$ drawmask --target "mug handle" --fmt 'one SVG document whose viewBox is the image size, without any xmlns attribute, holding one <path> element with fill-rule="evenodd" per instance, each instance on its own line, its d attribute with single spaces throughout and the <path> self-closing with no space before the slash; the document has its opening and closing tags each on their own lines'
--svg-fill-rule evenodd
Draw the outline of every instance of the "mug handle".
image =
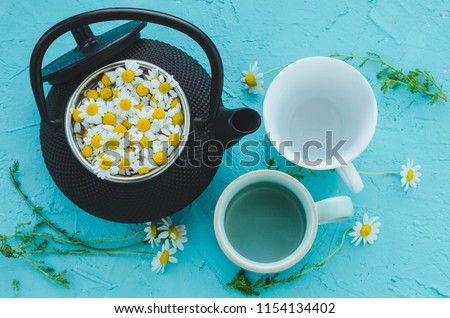
<svg viewBox="0 0 450 318">
<path fill-rule="evenodd" d="M 353 216 L 353 204 L 351 199 L 347 196 L 338 196 L 315 202 L 318 213 L 318 220 L 319 224 L 324 224 L 342 221 L 348 218 Z"/>
<path fill-rule="evenodd" d="M 353 193 L 358 193 L 362 191 L 364 187 L 362 180 L 360 176 L 352 162 L 348 162 L 347 164 L 336 168 L 337 171 L 341 177 Z"/>
</svg>

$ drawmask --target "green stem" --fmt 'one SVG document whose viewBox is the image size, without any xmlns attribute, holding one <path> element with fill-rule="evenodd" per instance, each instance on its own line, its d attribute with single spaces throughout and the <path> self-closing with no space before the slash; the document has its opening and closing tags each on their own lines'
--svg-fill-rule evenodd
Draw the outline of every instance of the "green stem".
<svg viewBox="0 0 450 318">
<path fill-rule="evenodd" d="M 63 254 L 65 255 L 70 254 L 95 255 L 108 255 L 115 254 L 136 255 L 146 255 L 155 256 L 156 254 L 151 252 L 139 251 L 112 251 L 108 252 L 96 251 L 98 252 L 85 250 L 86 251 L 80 250 L 82 251 L 76 250 L 36 250 L 38 251 L 34 251 L 26 253 L 27 254 L 41 254 L 45 253 L 52 254 Z"/>
<path fill-rule="evenodd" d="M 54 236 L 48 233 L 40 233 L 32 232 L 30 233 L 16 233 L 12 234 L 4 235 L 4 237 L 24 237 L 28 236 L 37 237 L 41 237 L 50 239 L 56 242 L 66 243 L 76 245 L 82 243 L 78 241 L 67 240 L 63 238 L 57 237 Z M 140 230 L 129 236 L 121 238 L 95 239 L 97 240 L 84 240 L 83 243 L 100 243 L 115 242 L 129 240 L 133 238 L 144 231 Z"/>
<path fill-rule="evenodd" d="M 273 72 L 275 72 L 282 69 L 291 64 L 292 63 L 288 63 L 288 64 L 281 66 L 275 68 L 270 70 L 263 73 L 265 75 L 269 74 Z"/>
<path fill-rule="evenodd" d="M 359 174 L 374 175 L 387 175 L 389 174 L 398 175 L 401 173 L 399 172 L 390 171 L 380 172 L 372 172 L 362 171 L 358 171 Z"/>
<path fill-rule="evenodd" d="M 140 245 L 146 242 L 139 242 L 139 244 L 133 244 L 121 247 L 109 248 L 101 248 L 92 246 L 83 241 L 75 239 L 69 236 L 64 232 L 47 219 L 40 211 L 41 208 L 35 205 L 29 200 L 27 195 L 23 192 L 18 181 L 17 181 L 15 177 L 15 173 L 10 166 L 9 171 L 10 177 L 15 188 L 20 195 L 33 212 L 37 214 L 44 222 L 48 226 L 56 232 L 67 240 L 67 243 L 81 246 L 90 249 L 100 251 L 111 251 L 128 248 Z"/>
<path fill-rule="evenodd" d="M 312 270 L 318 268 L 323 265 L 323 264 L 337 253 L 342 247 L 345 241 L 345 238 L 347 234 L 352 228 L 351 227 L 346 230 L 342 236 L 342 238 L 340 244 L 328 255 L 322 260 L 316 264 L 308 268 L 304 269 L 303 269 L 296 274 L 289 277 L 285 279 L 273 282 L 269 284 L 258 286 L 259 289 L 263 289 L 264 290 L 276 285 L 285 284 L 283 283 L 291 282 L 299 278 L 303 275 Z"/>
</svg>

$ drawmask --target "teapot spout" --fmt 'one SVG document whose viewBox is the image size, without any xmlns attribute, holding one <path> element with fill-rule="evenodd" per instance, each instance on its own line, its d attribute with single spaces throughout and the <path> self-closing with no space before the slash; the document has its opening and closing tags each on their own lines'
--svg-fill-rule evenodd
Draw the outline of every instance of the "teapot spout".
<svg viewBox="0 0 450 318">
<path fill-rule="evenodd" d="M 228 109 L 221 107 L 218 112 L 216 117 L 212 124 L 212 130 L 214 138 L 220 142 L 223 146 L 224 150 L 235 144 L 239 139 L 248 134 L 255 132 L 261 126 L 261 118 L 258 112 L 250 108 Z"/>
</svg>

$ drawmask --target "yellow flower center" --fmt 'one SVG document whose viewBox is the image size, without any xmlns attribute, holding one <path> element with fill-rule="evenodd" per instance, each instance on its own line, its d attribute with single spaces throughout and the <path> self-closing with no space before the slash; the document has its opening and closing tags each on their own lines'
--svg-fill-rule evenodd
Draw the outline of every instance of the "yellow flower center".
<svg viewBox="0 0 450 318">
<path fill-rule="evenodd" d="M 112 113 L 108 112 L 109 113 L 105 113 L 105 115 L 103 117 L 103 124 L 108 125 L 114 125 L 116 121 L 116 115 Z"/>
<path fill-rule="evenodd" d="M 111 168 L 112 164 L 112 160 L 108 157 L 103 157 L 100 162 L 99 165 L 101 169 L 105 170 L 109 170 Z"/>
<path fill-rule="evenodd" d="M 151 101 L 155 103 L 158 103 L 158 100 L 156 99 L 156 95 L 152 95 L 151 97 Z"/>
<path fill-rule="evenodd" d="M 139 110 L 142 110 L 143 109 L 143 105 L 142 104 L 138 104 L 133 107 Z"/>
<path fill-rule="evenodd" d="M 107 148 L 107 149 L 112 151 L 118 149 L 119 145 L 120 147 L 120 142 L 116 138 L 112 138 L 107 141 L 106 141 L 105 145 Z"/>
<path fill-rule="evenodd" d="M 125 169 L 129 168 L 130 164 L 129 160 L 123 157 L 121 157 L 120 162 L 118 165 L 119 169 L 125 170 Z"/>
<path fill-rule="evenodd" d="M 131 107 L 131 101 L 128 99 L 124 99 L 120 101 L 120 105 L 119 105 L 122 110 L 125 111 L 129 110 Z"/>
<path fill-rule="evenodd" d="M 248 86 L 251 87 L 255 87 L 257 85 L 257 81 L 255 75 L 254 76 L 253 72 L 249 72 L 245 77 L 245 81 Z"/>
<path fill-rule="evenodd" d="M 113 132 L 115 133 L 122 134 L 123 137 L 127 131 L 127 130 L 126 126 L 125 126 L 121 124 L 120 124 L 115 127 L 114 126 Z"/>
<path fill-rule="evenodd" d="M 153 222 L 150 226 L 150 234 L 154 237 L 156 237 L 157 232 L 157 228 L 155 224 Z"/>
<path fill-rule="evenodd" d="M 180 102 L 179 98 L 177 97 L 178 98 L 174 98 L 171 102 L 170 106 L 171 108 L 175 108 Z"/>
<path fill-rule="evenodd" d="M 95 116 L 98 112 L 98 105 L 97 105 L 93 103 L 91 104 L 89 104 L 86 108 L 86 113 L 90 116 Z"/>
<path fill-rule="evenodd" d="M 93 153 L 93 148 L 89 145 L 87 145 L 83 147 L 82 152 L 83 156 L 86 158 L 90 157 Z"/>
<path fill-rule="evenodd" d="M 130 129 L 132 126 L 132 124 L 127 120 L 125 120 L 122 124 L 126 129 Z"/>
<path fill-rule="evenodd" d="M 150 172 L 150 168 L 148 167 L 142 167 L 138 168 L 138 174 L 140 175 L 144 175 Z M 153 234 L 153 229 L 152 232 Z"/>
<path fill-rule="evenodd" d="M 85 137 L 86 139 L 88 135 L 88 131 L 86 129 L 83 133 L 83 140 Z"/>
<path fill-rule="evenodd" d="M 112 82 L 109 77 L 105 74 L 103 74 L 101 81 L 105 86 L 109 86 L 112 85 Z"/>
<path fill-rule="evenodd" d="M 137 125 L 138 130 L 145 132 L 149 130 L 151 125 L 149 120 L 146 118 L 142 118 L 138 120 Z"/>
<path fill-rule="evenodd" d="M 165 113 L 163 109 L 159 108 L 156 108 L 153 113 L 152 116 L 155 119 L 163 119 L 165 117 Z"/>
<path fill-rule="evenodd" d="M 179 233 L 176 227 L 177 226 L 169 226 L 169 229 L 168 230 L 169 236 L 172 240 L 177 241 L 179 238 Z M 171 234 L 173 233 L 175 236 L 175 238 L 172 238 Z"/>
<path fill-rule="evenodd" d="M 101 147 L 101 142 L 103 139 L 104 138 L 100 135 L 96 135 L 92 137 L 91 142 L 94 147 L 99 148 Z"/>
<path fill-rule="evenodd" d="M 153 159 L 154 161 L 157 165 L 162 165 L 167 162 L 167 158 L 164 152 L 160 151 L 161 152 L 157 152 L 153 155 Z"/>
<path fill-rule="evenodd" d="M 134 72 L 130 70 L 125 70 L 122 74 L 122 78 L 124 82 L 128 83 L 132 82 L 135 76 Z"/>
<path fill-rule="evenodd" d="M 78 116 L 80 115 L 81 111 L 77 108 L 78 109 L 74 109 L 72 116 L 75 121 L 81 123 L 79 122 L 83 122 L 83 119 Z"/>
<path fill-rule="evenodd" d="M 181 140 L 180 141 L 180 137 L 178 133 L 173 133 L 171 134 L 170 134 L 168 139 L 170 144 L 170 145 L 174 146 L 178 146 Z"/>
<path fill-rule="evenodd" d="M 414 177 L 414 170 L 411 168 L 410 168 L 407 173 L 406 178 L 406 179 L 408 183 L 412 181 Z"/>
<path fill-rule="evenodd" d="M 170 90 L 170 84 L 166 82 L 162 82 L 164 83 L 161 83 L 159 87 L 159 91 L 163 94 L 167 94 Z"/>
<path fill-rule="evenodd" d="M 113 94 L 114 98 L 118 98 L 118 96 L 121 92 L 121 90 L 120 89 L 116 89 Z"/>
<path fill-rule="evenodd" d="M 370 224 L 364 224 L 361 229 L 360 231 L 360 235 L 363 237 L 366 237 L 370 235 L 372 231 L 372 228 Z"/>
<path fill-rule="evenodd" d="M 152 143 L 145 135 L 144 138 L 143 136 L 139 142 L 139 144 L 140 144 L 142 148 L 147 149 L 149 149 Z"/>
<path fill-rule="evenodd" d="M 161 253 L 160 260 L 161 265 L 164 265 L 168 263 L 170 256 L 169 252 L 166 250 L 165 250 Z"/>
<path fill-rule="evenodd" d="M 100 91 L 100 96 L 102 99 L 107 100 L 111 98 L 113 94 L 112 90 L 110 89 L 112 88 L 107 87 L 103 87 Z"/>
<path fill-rule="evenodd" d="M 138 84 L 136 88 L 136 91 L 138 95 L 142 97 L 148 95 L 150 91 L 147 87 L 142 84 Z"/>
<path fill-rule="evenodd" d="M 88 91 L 86 95 L 87 98 L 90 99 L 94 99 L 94 100 L 98 99 L 99 95 L 97 91 L 98 90 L 91 90 L 93 89 L 89 90 Z"/>
<path fill-rule="evenodd" d="M 173 125 L 182 125 L 184 122 L 184 115 L 181 113 L 177 113 L 173 115 L 172 121 Z"/>
</svg>

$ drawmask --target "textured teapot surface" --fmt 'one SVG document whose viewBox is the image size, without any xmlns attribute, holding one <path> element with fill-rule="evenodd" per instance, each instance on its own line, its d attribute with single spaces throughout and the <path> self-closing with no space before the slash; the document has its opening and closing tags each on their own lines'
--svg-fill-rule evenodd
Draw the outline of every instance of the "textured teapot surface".
<svg viewBox="0 0 450 318">
<path fill-rule="evenodd" d="M 53 179 L 63 193 L 79 207 L 92 214 L 111 221 L 130 223 L 146 222 L 173 214 L 188 205 L 203 192 L 214 176 L 220 162 L 216 162 L 205 165 L 208 161 L 207 153 L 197 146 L 207 143 L 212 138 L 209 125 L 203 125 L 200 129 L 191 124 L 191 132 L 186 147 L 174 164 L 162 174 L 147 181 L 130 184 L 122 184 L 105 181 L 98 178 L 83 167 L 74 156 L 67 142 L 63 127 L 56 128 L 42 121 L 41 126 L 41 144 L 45 162 Z M 210 78 L 206 71 L 192 58 L 182 51 L 170 45 L 158 41 L 142 39 L 109 61 L 105 61 L 105 65 L 122 59 L 135 59 L 149 62 L 159 66 L 174 76 L 183 89 L 189 102 L 191 115 L 195 117 L 208 117 L 210 105 Z M 69 98 L 84 78 L 79 78 L 68 82 L 53 86 L 48 95 L 47 101 L 50 118 L 63 118 Z M 222 156 L 222 150 L 214 155 Z M 94 70 L 87 70 L 85 76 Z"/>
</svg>

